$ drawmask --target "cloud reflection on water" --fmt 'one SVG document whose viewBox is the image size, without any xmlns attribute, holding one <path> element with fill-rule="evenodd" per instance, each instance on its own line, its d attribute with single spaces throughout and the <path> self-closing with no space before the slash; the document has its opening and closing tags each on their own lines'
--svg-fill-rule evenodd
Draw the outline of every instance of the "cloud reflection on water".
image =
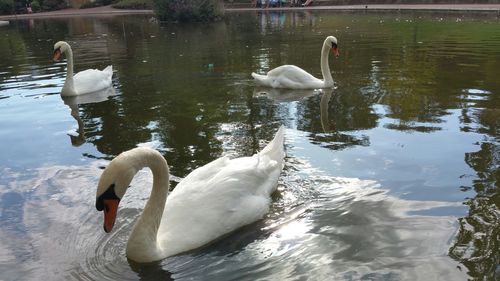
<svg viewBox="0 0 500 281">
<path fill-rule="evenodd" d="M 72 276 L 81 279 L 107 280 L 118 279 L 135 279 L 137 275 L 150 277 L 153 272 L 162 272 L 176 280 L 195 278 L 241 278 L 242 276 L 284 278 L 313 278 L 322 279 L 333 276 L 337 279 L 390 278 L 419 280 L 441 278 L 452 280 L 463 277 L 447 256 L 447 250 L 457 228 L 455 216 L 436 216 L 408 215 L 412 212 L 447 206 L 455 206 L 460 203 L 403 200 L 389 195 L 376 181 L 326 176 L 317 169 L 307 168 L 307 160 L 288 161 L 280 186 L 281 193 L 275 201 L 269 215 L 264 220 L 248 226 L 202 249 L 164 260 L 155 265 L 130 265 L 125 256 L 125 245 L 132 225 L 147 199 L 151 182 L 151 172 L 144 170 L 139 173 L 123 203 L 116 231 L 108 235 L 102 231 L 102 219 L 93 206 L 95 186 L 103 161 L 97 161 L 89 166 L 46 166 L 34 171 L 37 175 L 26 180 L 13 181 L 4 188 L 3 199 L 9 193 L 18 193 L 23 199 L 17 210 L 23 213 L 23 221 L 1 221 L 11 225 L 0 229 L 1 241 L 17 241 L 29 248 L 19 246 L 18 242 L 6 244 L 1 248 L 3 264 L 13 264 L 19 261 L 18 254 L 27 251 L 31 253 L 19 268 L 4 271 L 7 276 L 23 275 L 28 280 L 37 280 L 42 276 L 51 280 Z M 306 173 L 294 173 L 295 168 Z M 8 229 L 27 229 L 23 232 Z"/>
</svg>

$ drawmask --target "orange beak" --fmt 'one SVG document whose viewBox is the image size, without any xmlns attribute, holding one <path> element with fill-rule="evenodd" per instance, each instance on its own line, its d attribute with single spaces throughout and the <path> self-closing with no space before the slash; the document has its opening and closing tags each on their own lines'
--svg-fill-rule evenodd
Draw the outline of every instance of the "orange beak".
<svg viewBox="0 0 500 281">
<path fill-rule="evenodd" d="M 339 57 L 339 51 L 337 47 L 332 48 L 332 51 L 335 56 L 335 57 Z"/>
<path fill-rule="evenodd" d="M 55 51 L 54 49 L 53 57 L 53 61 L 56 62 L 60 61 L 62 53 L 61 53 L 60 49 L 56 49 Z"/>
<path fill-rule="evenodd" d="M 120 201 L 116 199 L 105 199 L 104 202 L 104 232 L 109 233 L 112 229 L 114 225 L 117 214 L 118 206 Z"/>
</svg>

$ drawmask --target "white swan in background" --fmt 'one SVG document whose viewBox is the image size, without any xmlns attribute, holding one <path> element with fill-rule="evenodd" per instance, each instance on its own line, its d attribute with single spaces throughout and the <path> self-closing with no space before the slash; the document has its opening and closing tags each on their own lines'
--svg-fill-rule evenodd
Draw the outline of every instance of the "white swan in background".
<svg viewBox="0 0 500 281">
<path fill-rule="evenodd" d="M 316 78 L 304 70 L 294 65 L 286 65 L 280 66 L 271 70 L 265 75 L 260 75 L 252 72 L 252 76 L 258 84 L 269 87 L 276 88 L 301 89 L 310 89 L 329 88 L 335 86 L 333 81 L 328 62 L 329 52 L 330 48 L 337 58 L 339 54 L 337 43 L 337 39 L 333 36 L 328 36 L 325 40 L 321 52 L 321 71 L 323 76 L 323 80 Z"/>
<path fill-rule="evenodd" d="M 185 177 L 169 195 L 169 169 L 166 161 L 160 153 L 150 148 L 139 147 L 122 153 L 112 160 L 101 176 L 98 184 L 96 196 L 96 209 L 104 212 L 104 229 L 107 233 L 112 230 L 116 217 L 118 206 L 135 174 L 144 167 L 149 167 L 153 174 L 153 185 L 150 197 L 129 238 L 126 250 L 127 257 L 137 262 L 151 262 L 203 246 L 221 236 L 260 219 L 268 212 L 271 200 L 270 195 L 276 189 L 278 178 L 282 170 L 284 159 L 284 129 L 282 125 L 273 139 L 261 152 L 250 157 L 231 159 L 224 157 L 215 160 L 195 170 Z"/>
<path fill-rule="evenodd" d="M 85 70 L 73 75 L 73 53 L 69 43 L 62 41 L 58 41 L 54 46 L 53 61 L 59 61 L 63 53 L 66 53 L 67 61 L 67 76 L 60 95 L 67 96 L 74 96 L 98 91 L 112 86 L 112 77 L 113 73 L 112 66 L 107 66 L 104 70 L 90 69 Z"/>
</svg>

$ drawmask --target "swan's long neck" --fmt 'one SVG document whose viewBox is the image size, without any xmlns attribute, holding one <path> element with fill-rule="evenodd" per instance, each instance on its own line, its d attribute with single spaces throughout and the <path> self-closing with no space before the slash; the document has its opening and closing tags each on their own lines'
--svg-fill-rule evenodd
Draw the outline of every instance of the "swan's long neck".
<svg viewBox="0 0 500 281">
<path fill-rule="evenodd" d="M 66 52 L 67 62 L 67 75 L 65 83 L 65 86 L 70 88 L 73 89 L 73 77 L 74 73 L 73 66 L 73 53 L 71 48 L 68 43 Z"/>
<path fill-rule="evenodd" d="M 155 260 L 157 256 L 161 256 L 162 249 L 160 249 L 157 243 L 157 235 L 169 190 L 169 171 L 167 163 L 161 154 L 157 152 L 153 153 L 150 151 L 145 151 L 136 158 L 131 156 L 131 160 L 136 162 L 135 168 L 139 170 L 145 167 L 149 167 L 153 174 L 153 185 L 150 197 L 141 215 L 135 225 L 129 238 L 127 245 L 127 256 L 132 259 L 137 261 L 146 260 Z"/>
<path fill-rule="evenodd" d="M 331 47 L 329 46 L 327 41 L 325 41 L 322 48 L 321 55 L 321 60 L 320 62 L 321 66 L 321 70 L 325 84 L 325 86 L 329 87 L 333 86 L 333 79 L 330 70 L 328 60 Z"/>
</svg>

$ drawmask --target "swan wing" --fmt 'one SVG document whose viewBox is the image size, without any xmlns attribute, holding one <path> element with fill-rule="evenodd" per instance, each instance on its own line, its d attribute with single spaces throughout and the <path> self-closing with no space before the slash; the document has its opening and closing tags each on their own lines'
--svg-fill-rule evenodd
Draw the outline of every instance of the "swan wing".
<svg viewBox="0 0 500 281">
<path fill-rule="evenodd" d="M 270 195 L 276 188 L 279 175 L 282 169 L 284 156 L 283 145 L 283 128 L 276 134 L 279 138 L 276 142 L 276 137 L 262 152 L 250 157 L 231 159 L 224 157 L 216 160 L 194 171 L 181 181 L 167 199 L 165 208 L 158 234 L 159 242 L 171 255 L 200 247 L 231 231 L 260 219 L 268 212 L 271 199 Z"/>
<path fill-rule="evenodd" d="M 106 88 L 111 87 L 112 83 L 112 76 L 113 72 L 112 70 L 112 66 L 107 66 L 104 70 L 92 69 L 88 69 L 75 74 L 73 78 L 75 91 L 79 94 L 90 93 L 102 90 Z"/>
<path fill-rule="evenodd" d="M 268 72 L 267 75 L 261 75 L 252 73 L 252 75 L 258 84 L 269 87 L 276 88 L 303 89 L 321 88 L 325 86 L 323 80 L 318 79 L 299 67 L 292 65 L 284 65 L 273 69 Z"/>
</svg>

